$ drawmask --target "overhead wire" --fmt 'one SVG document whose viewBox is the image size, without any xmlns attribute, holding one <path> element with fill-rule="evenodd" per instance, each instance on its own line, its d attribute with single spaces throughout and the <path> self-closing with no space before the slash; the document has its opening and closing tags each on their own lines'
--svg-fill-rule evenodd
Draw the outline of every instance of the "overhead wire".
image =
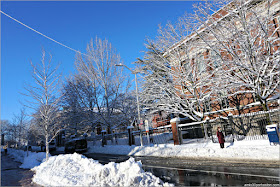
<svg viewBox="0 0 280 187">
<path fill-rule="evenodd" d="M 82 55 L 90 57 L 90 56 L 86 54 L 72 48 L 62 43 L 57 41 L 50 37 L 49 37 L 42 33 L 38 31 L 23 23 L 9 15 L 1 10 L 0 11 L 1 13 L 6 16 L 20 24 L 29 29 L 46 38 L 66 48 L 78 53 L 82 54 Z"/>
</svg>

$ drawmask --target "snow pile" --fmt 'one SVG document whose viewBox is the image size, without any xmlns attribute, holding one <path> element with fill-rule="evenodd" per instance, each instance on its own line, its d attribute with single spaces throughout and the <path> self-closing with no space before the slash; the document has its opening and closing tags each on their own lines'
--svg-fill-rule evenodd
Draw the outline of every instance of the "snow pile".
<svg viewBox="0 0 280 187">
<path fill-rule="evenodd" d="M 212 143 L 212 141 L 207 141 L 199 142 L 199 140 L 188 144 L 184 144 L 177 146 L 170 144 L 162 144 L 150 146 L 126 146 L 122 145 L 116 146 L 112 146 L 108 145 L 104 147 L 98 146 L 91 146 L 88 152 L 94 153 L 117 154 L 123 155 L 146 156 L 171 157 L 190 158 L 190 157 L 197 158 L 229 159 L 236 159 L 259 160 L 269 160 L 278 161 L 280 157 L 279 150 L 280 146 L 278 145 L 275 146 L 270 144 L 268 140 L 246 140 L 231 142 L 233 143 L 227 142 L 225 144 L 225 148 L 221 149 L 219 143 Z"/>
<path fill-rule="evenodd" d="M 23 162 L 23 163 L 20 167 L 20 168 L 29 169 L 30 169 L 41 164 L 45 159 L 46 157 L 46 153 L 44 152 L 37 152 L 39 153 L 33 152 L 29 152 L 28 156 L 25 156 Z M 50 154 L 49 156 L 51 156 Z"/>
<path fill-rule="evenodd" d="M 72 154 L 62 155 L 50 157 L 48 161 L 41 164 L 41 165 L 31 169 L 36 172 L 33 178 L 33 182 L 43 186 L 170 186 L 170 184 L 161 182 L 161 180 L 150 173 L 143 170 L 141 162 L 135 162 L 134 158 L 131 158 L 125 162 L 119 163 L 111 163 L 104 165 L 100 164 L 99 162 L 76 153 Z"/>
<path fill-rule="evenodd" d="M 16 161 L 23 163 L 24 159 L 24 157 L 25 157 L 27 153 L 25 151 L 16 149 L 8 148 L 7 153 Z"/>
<path fill-rule="evenodd" d="M 21 164 L 20 168 L 29 169 L 39 165 L 45 160 L 46 154 L 45 152 L 40 152 L 38 153 L 29 151 L 27 157 L 27 152 L 22 150 L 12 149 L 8 149 L 8 153 L 14 160 L 22 163 L 22 166 Z M 49 156 L 51 156 L 50 153 Z"/>
</svg>

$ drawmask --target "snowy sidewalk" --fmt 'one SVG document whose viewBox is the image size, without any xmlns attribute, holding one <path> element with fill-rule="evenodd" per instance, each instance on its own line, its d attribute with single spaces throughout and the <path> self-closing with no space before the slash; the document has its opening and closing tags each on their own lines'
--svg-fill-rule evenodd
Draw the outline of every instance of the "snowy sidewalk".
<svg viewBox="0 0 280 187">
<path fill-rule="evenodd" d="M 2 152 L 1 155 L 1 186 L 37 186 L 31 184 L 33 173 L 32 171 L 19 168 L 19 167 L 21 164 L 21 163 L 16 161 L 9 156 L 10 155 L 4 155 Z"/>
<path fill-rule="evenodd" d="M 211 141 L 199 142 L 195 142 L 187 144 L 179 145 L 175 146 L 171 144 L 163 144 L 147 146 L 137 146 L 115 145 L 107 145 L 103 147 L 99 146 L 88 146 L 89 148 L 88 153 L 93 153 L 116 154 L 122 155 L 141 156 L 170 157 L 183 158 L 200 158 L 232 160 L 258 160 L 275 161 L 279 161 L 280 155 L 279 156 L 280 149 L 279 145 L 270 145 L 268 140 L 243 140 L 230 143 L 225 143 L 225 148 L 223 149 L 220 148 L 218 143 L 212 143 Z"/>
</svg>

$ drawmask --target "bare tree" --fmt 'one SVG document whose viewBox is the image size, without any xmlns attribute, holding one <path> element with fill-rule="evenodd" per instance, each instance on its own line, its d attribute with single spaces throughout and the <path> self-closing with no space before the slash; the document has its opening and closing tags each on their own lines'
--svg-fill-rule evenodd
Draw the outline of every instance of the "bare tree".
<svg viewBox="0 0 280 187">
<path fill-rule="evenodd" d="M 96 104 L 96 99 L 95 95 L 97 94 L 96 88 L 92 86 L 89 80 L 85 78 L 83 78 L 79 75 L 74 75 L 67 79 L 63 87 L 62 92 L 63 96 L 62 99 L 63 113 L 65 117 L 66 123 L 69 123 L 68 129 L 73 129 L 75 132 L 75 134 L 78 134 L 78 130 L 83 133 L 90 130 L 94 130 L 95 124 L 95 116 L 96 118 L 95 110 Z"/>
<path fill-rule="evenodd" d="M 276 0 L 252 1 L 254 0 L 236 0 L 228 4 L 214 14 L 211 12 L 212 2 L 201 3 L 200 5 L 195 7 L 196 13 L 194 17 L 197 23 L 201 25 L 200 29 L 196 33 L 203 42 L 210 49 L 216 54 L 216 61 L 221 67 L 216 75 L 221 77 L 221 80 L 225 80 L 219 89 L 229 93 L 229 97 L 235 97 L 239 94 L 251 94 L 252 98 L 254 95 L 264 110 L 269 110 L 268 101 L 279 98 L 280 78 L 280 52 L 279 21 L 277 24 L 276 16 L 280 6 L 280 2 Z"/>
<path fill-rule="evenodd" d="M 4 138 L 5 142 L 9 142 L 9 146 L 10 145 L 15 143 L 15 136 L 14 129 L 11 123 L 9 122 L 11 121 L 5 120 L 1 120 L 1 135 L 4 134 Z"/>
<path fill-rule="evenodd" d="M 276 19 L 277 13 L 279 9 L 279 1 L 271 0 L 263 1 L 237 0 L 229 3 L 229 1 L 206 1 L 194 5 L 194 14 L 187 14 L 179 19 L 175 25 L 169 23 L 164 27 L 159 27 L 159 33 L 155 41 L 148 39 L 146 55 L 143 60 L 138 61 L 144 73 L 144 81 L 142 91 L 142 101 L 146 107 L 184 115 L 195 121 L 203 119 L 206 113 L 211 111 L 214 107 L 222 113 L 227 114 L 224 109 L 230 106 L 237 108 L 239 112 L 249 107 L 251 102 L 255 102 L 254 96 L 260 102 L 264 110 L 268 110 L 267 101 L 279 98 L 279 66 L 280 55 L 279 48 L 279 26 Z"/>
<path fill-rule="evenodd" d="M 125 127 L 129 125 L 136 119 L 137 113 L 137 107 L 135 94 L 128 91 L 125 93 L 120 93 L 117 99 L 112 102 L 114 102 L 115 118 L 115 123 L 113 129 Z"/>
<path fill-rule="evenodd" d="M 121 59 L 119 54 L 117 52 L 107 40 L 102 40 L 96 37 L 95 41 L 91 40 L 87 47 L 87 55 L 84 59 L 78 52 L 76 60 L 76 66 L 78 71 L 82 78 L 90 82 L 90 86 L 92 87 L 94 100 L 94 110 L 95 118 L 96 122 L 107 128 L 109 133 L 111 133 L 111 130 L 114 126 L 118 118 L 116 116 L 116 106 L 118 98 L 121 93 L 125 92 L 127 87 L 126 84 L 125 77 L 122 72 L 122 68 L 118 68 L 114 65 L 121 63 Z M 91 110 L 93 109 L 91 104 L 91 107 L 85 106 Z"/>
<path fill-rule="evenodd" d="M 204 54 L 200 54 L 201 56 L 194 52 L 195 50 L 199 51 L 205 48 L 205 45 L 197 45 L 197 40 L 191 40 L 186 43 L 180 43 L 183 40 L 196 29 L 186 13 L 186 16 L 178 19 L 180 20 L 174 25 L 169 23 L 164 27 L 159 28 L 159 34 L 156 40 L 147 40 L 147 51 L 143 60 L 139 60 L 137 63 L 141 65 L 141 68 L 144 75 L 144 82 L 142 85 L 142 95 L 141 99 L 144 106 L 154 110 L 164 111 L 171 113 L 180 114 L 193 120 L 194 121 L 198 121 L 202 120 L 207 109 L 205 103 L 209 102 L 212 92 L 209 85 L 214 78 L 213 75 L 213 71 L 207 71 L 209 68 L 207 63 L 207 59 L 204 58 Z"/>
<path fill-rule="evenodd" d="M 58 69 L 58 65 L 54 68 L 52 67 L 51 58 L 47 61 L 45 51 L 42 51 L 42 56 L 41 63 L 36 65 L 31 62 L 33 72 L 32 76 L 35 84 L 30 84 L 25 87 L 27 94 L 32 100 L 29 101 L 27 106 L 35 110 L 33 117 L 36 119 L 37 123 L 38 132 L 43 135 L 45 139 L 46 149 L 46 158 L 48 161 L 49 149 L 49 144 L 55 137 L 58 133 L 60 129 L 60 125 L 56 120 L 59 114 L 59 105 L 58 105 L 60 98 L 56 96 L 58 96 L 57 92 L 60 76 L 61 75 L 57 73 Z"/>
<path fill-rule="evenodd" d="M 13 123 L 12 123 L 15 129 L 15 138 L 17 146 L 21 146 L 25 144 L 27 140 L 26 137 L 28 126 L 28 121 L 27 117 L 28 117 L 26 113 L 24 108 L 22 108 L 19 114 L 14 116 L 13 121 Z"/>
</svg>

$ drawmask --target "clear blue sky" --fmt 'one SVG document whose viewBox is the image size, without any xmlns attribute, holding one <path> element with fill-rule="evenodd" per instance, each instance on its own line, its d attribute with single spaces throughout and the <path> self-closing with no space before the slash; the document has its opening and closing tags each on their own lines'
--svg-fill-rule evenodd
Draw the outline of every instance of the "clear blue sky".
<svg viewBox="0 0 280 187">
<path fill-rule="evenodd" d="M 113 1 L 69 2 L 38 2 L 23 2 L 17 1 L 13 2 L 1 1 L 1 10 L 29 26 L 56 40 L 81 52 L 85 52 L 86 46 L 90 39 L 96 37 L 107 38 L 118 51 L 126 65 L 133 68 L 131 62 L 135 61 L 137 57 L 143 57 L 144 43 L 146 37 L 155 37 L 159 23 L 165 25 L 168 20 L 175 21 L 186 12 L 190 12 L 193 2 L 189 1 L 142 1 L 138 2 L 134 1 L 127 1 L 117 2 Z M 23 87 L 25 83 L 32 82 L 30 63 L 30 59 L 35 63 L 39 62 L 41 55 L 41 49 L 44 48 L 47 53 L 52 53 L 54 63 L 61 63 L 60 70 L 63 72 L 63 76 L 68 76 L 74 72 L 74 62 L 75 52 L 61 46 L 49 40 L 26 28 L 14 21 L 4 15 L 1 15 L 1 119 L 12 120 L 14 114 L 18 114 L 22 106 L 19 102 L 24 100 L 25 96 L 21 95 L 20 92 L 24 92 Z"/>
</svg>

